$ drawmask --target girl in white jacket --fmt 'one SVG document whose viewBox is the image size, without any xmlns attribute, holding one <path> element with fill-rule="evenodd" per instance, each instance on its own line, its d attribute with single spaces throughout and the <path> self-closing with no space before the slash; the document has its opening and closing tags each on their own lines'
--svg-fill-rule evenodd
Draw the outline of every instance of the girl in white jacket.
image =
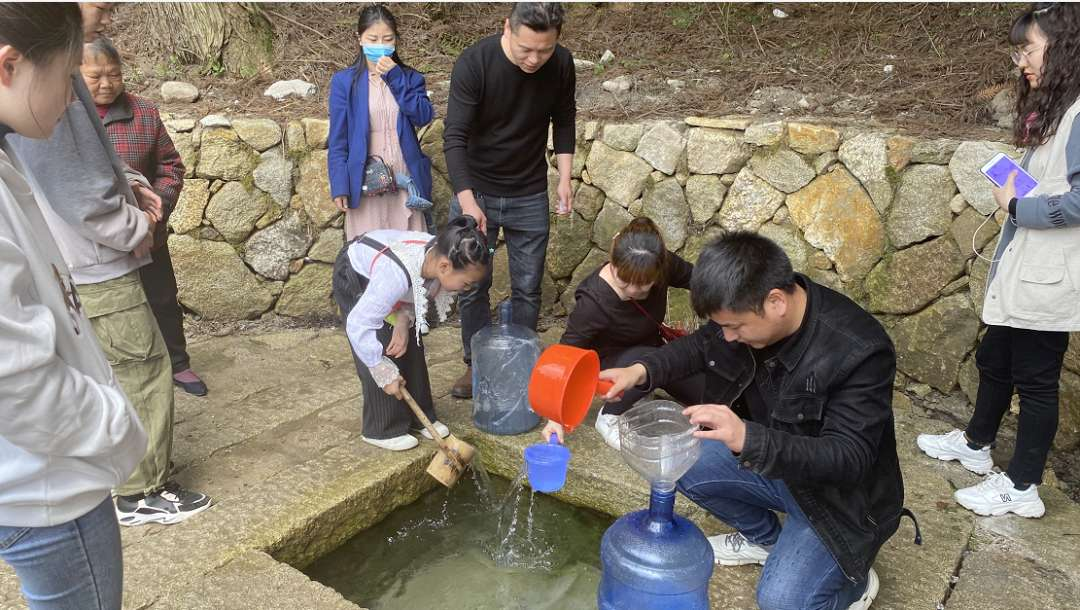
<svg viewBox="0 0 1080 610">
<path fill-rule="evenodd" d="M 127 398 L 120 390 L 84 313 L 74 284 L 6 137 L 13 132 L 29 138 L 48 138 L 71 99 L 71 73 L 80 63 L 82 39 L 81 15 L 76 3 L 0 3 L 0 465 L 0 557 L 14 568 L 30 608 L 119 609 L 122 597 L 122 564 L 119 531 L 109 490 L 126 480 L 145 452 L 146 436 Z"/>
</svg>

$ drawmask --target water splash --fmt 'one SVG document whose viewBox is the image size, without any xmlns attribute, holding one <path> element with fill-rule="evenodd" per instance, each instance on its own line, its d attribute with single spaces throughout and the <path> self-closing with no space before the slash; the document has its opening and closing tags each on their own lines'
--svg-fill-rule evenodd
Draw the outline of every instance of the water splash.
<svg viewBox="0 0 1080 610">
<path fill-rule="evenodd" d="M 527 505 L 523 506 L 525 473 L 521 471 L 500 503 L 496 539 L 497 544 L 489 549 L 489 553 L 497 567 L 510 569 L 551 570 L 553 566 L 552 557 L 555 551 L 554 544 L 545 537 L 542 529 L 535 526 L 534 509 L 536 502 L 536 492 L 529 488 Z M 524 524 L 518 525 L 524 515 Z"/>
</svg>

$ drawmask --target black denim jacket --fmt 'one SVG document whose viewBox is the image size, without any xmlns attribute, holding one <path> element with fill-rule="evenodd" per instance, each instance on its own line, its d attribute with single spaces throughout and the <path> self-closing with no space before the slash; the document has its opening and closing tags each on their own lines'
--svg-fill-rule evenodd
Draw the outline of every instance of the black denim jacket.
<svg viewBox="0 0 1080 610">
<path fill-rule="evenodd" d="M 747 421 L 746 438 L 739 459 L 743 466 L 768 478 L 782 479 L 847 577 L 854 582 L 863 580 L 882 544 L 897 530 L 903 509 L 903 484 L 896 448 L 891 395 L 897 363 L 892 342 L 880 323 L 848 298 L 799 275 L 799 281 L 807 290 L 809 305 L 800 333 L 773 357 L 757 366 L 748 346 L 726 341 L 719 326 L 710 322 L 695 333 L 671 343 L 642 360 L 648 372 L 647 387 L 651 389 L 700 371 L 707 372 L 705 402 L 731 405 L 752 384 L 756 383 L 770 415 L 767 422 Z"/>
</svg>

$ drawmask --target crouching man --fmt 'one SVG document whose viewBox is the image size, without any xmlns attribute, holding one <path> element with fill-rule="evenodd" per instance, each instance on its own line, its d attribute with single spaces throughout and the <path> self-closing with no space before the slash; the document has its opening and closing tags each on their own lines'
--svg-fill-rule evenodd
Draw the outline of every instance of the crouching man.
<svg viewBox="0 0 1080 610">
<path fill-rule="evenodd" d="M 705 404 L 689 407 L 684 412 L 703 429 L 695 433 L 702 441 L 701 459 L 678 483 L 679 491 L 737 531 L 710 539 L 718 565 L 764 564 L 756 596 L 762 609 L 867 609 L 878 592 L 879 580 L 871 566 L 882 544 L 897 530 L 903 509 L 903 483 L 897 457 L 891 401 L 896 362 L 893 346 L 883 327 L 850 299 L 795 272 L 780 246 L 754 233 L 734 232 L 711 242 L 701 254 L 692 275 L 691 296 L 695 312 L 711 321 L 695 333 L 671 343 L 629 367 L 604 371 L 600 376 L 615 382 L 609 397 L 629 388 L 652 389 L 698 372 L 706 372 Z M 777 513 L 788 515 L 782 526 Z"/>
</svg>

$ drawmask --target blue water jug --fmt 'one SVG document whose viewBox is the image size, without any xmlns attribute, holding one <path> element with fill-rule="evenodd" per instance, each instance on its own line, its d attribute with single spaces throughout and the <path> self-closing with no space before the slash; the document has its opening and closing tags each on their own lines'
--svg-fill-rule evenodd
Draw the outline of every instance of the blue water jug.
<svg viewBox="0 0 1080 610">
<path fill-rule="evenodd" d="M 539 424 L 540 418 L 531 410 L 528 399 L 528 385 L 532 370 L 541 352 L 541 342 L 536 332 L 523 326 L 512 323 L 511 303 L 506 301 L 499 305 L 499 323 L 479 330 L 471 340 L 473 386 L 473 421 L 477 428 L 489 433 L 501 435 L 513 435 L 529 431 Z"/>
<path fill-rule="evenodd" d="M 674 513 L 675 492 L 652 489 L 649 509 L 627 514 L 617 520 L 603 535 L 601 547 L 602 576 L 598 592 L 598 607 L 602 610 L 709 610 L 708 585 L 713 569 L 713 551 L 703 532 L 689 520 Z"/>
</svg>

